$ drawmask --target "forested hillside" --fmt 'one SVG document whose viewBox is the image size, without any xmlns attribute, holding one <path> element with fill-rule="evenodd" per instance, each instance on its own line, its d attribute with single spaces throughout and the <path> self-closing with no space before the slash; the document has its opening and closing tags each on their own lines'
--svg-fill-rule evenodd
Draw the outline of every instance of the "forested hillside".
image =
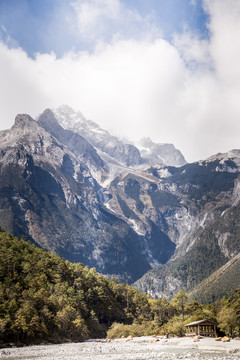
<svg viewBox="0 0 240 360">
<path fill-rule="evenodd" d="M 105 337 L 115 337 L 135 335 L 163 334 L 167 332 L 171 335 L 183 335 L 185 330 L 184 323 L 203 318 L 207 318 L 219 321 L 221 329 L 227 333 L 235 335 L 239 333 L 240 325 L 240 288 L 219 302 L 211 305 L 204 306 L 194 301 L 190 303 L 187 299 L 187 295 L 181 292 L 176 295 L 170 303 L 164 297 L 157 300 L 149 298 L 129 285 L 120 284 L 115 280 L 110 280 L 97 273 L 95 269 L 89 269 L 81 264 L 73 264 L 53 254 L 38 248 L 34 245 L 4 232 L 1 228 L 0 233 L 0 345 L 8 343 L 25 344 L 45 342 L 80 341 L 88 338 Z"/>
<path fill-rule="evenodd" d="M 73 264 L 51 253 L 42 250 L 1 230 L 0 237 L 0 337 L 2 341 L 27 342 L 46 340 L 50 341 L 73 340 L 80 340 L 92 337 L 105 337 L 105 332 L 114 321 L 130 323 L 144 311 L 145 305 L 148 309 L 146 314 L 151 312 L 146 295 L 139 293 L 136 289 L 126 286 L 115 281 L 110 281 L 102 276 L 98 275 L 95 269 L 89 269 L 81 264 Z"/>
</svg>

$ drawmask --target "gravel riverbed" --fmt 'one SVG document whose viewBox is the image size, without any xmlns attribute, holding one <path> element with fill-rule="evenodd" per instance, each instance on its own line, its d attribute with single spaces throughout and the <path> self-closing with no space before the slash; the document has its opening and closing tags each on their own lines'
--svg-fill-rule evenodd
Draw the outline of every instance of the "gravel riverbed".
<svg viewBox="0 0 240 360">
<path fill-rule="evenodd" d="M 185 338 L 162 339 L 151 337 L 136 338 L 126 341 L 126 339 L 118 339 L 107 342 L 103 340 L 96 340 L 79 343 L 70 343 L 55 345 L 48 345 L 28 346 L 20 348 L 5 348 L 0 350 L 0 358 L 11 360 L 153 360 L 157 359 L 162 360 L 176 360 L 180 359 L 199 360 L 233 360 L 240 359 L 240 340 L 232 340 L 227 343 L 219 343 L 210 338 L 204 338 L 195 343 L 193 339 Z"/>
</svg>

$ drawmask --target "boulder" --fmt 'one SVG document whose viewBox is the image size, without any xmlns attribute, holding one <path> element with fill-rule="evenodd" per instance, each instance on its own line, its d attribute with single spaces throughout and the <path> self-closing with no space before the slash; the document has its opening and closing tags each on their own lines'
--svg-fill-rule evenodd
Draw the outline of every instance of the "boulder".
<svg viewBox="0 0 240 360">
<path fill-rule="evenodd" d="M 125 341 L 127 341 L 125 342 L 133 340 L 133 337 L 132 336 L 128 336 Z"/>
<path fill-rule="evenodd" d="M 230 338 L 226 336 L 225 335 L 222 339 L 222 342 L 229 342 L 230 340 Z"/>
</svg>

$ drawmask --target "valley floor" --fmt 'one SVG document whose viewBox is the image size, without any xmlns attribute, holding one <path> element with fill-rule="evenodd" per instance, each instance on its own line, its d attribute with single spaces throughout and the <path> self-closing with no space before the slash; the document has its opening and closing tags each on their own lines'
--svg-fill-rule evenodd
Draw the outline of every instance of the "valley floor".
<svg viewBox="0 0 240 360">
<path fill-rule="evenodd" d="M 128 341 L 125 339 L 117 339 L 107 343 L 106 340 L 95 340 L 79 343 L 71 343 L 56 345 L 46 345 L 32 346 L 20 348 L 7 348 L 0 350 L 0 358 L 11 360 L 71 360 L 135 360 L 176 360 L 180 359 L 199 360 L 237 360 L 240 356 L 240 340 L 232 340 L 228 343 L 220 343 L 211 338 L 204 338 L 197 342 L 194 342 L 193 339 L 187 338 L 160 339 L 157 342 L 155 337 L 143 337 L 139 338 L 134 338 Z"/>
</svg>

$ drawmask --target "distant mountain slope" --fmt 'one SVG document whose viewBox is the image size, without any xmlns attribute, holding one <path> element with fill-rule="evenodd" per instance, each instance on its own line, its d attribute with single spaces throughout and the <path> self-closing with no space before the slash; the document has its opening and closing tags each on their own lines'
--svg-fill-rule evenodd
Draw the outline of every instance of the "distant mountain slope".
<svg viewBox="0 0 240 360">
<path fill-rule="evenodd" d="M 230 291 L 236 289 L 240 287 L 240 254 L 238 254 L 204 280 L 199 284 L 191 291 L 188 294 L 189 301 L 194 300 L 204 304 L 207 304 L 220 299 Z"/>
<path fill-rule="evenodd" d="M 145 162 L 152 165 L 164 164 L 170 166 L 181 166 L 186 164 L 187 163 L 184 157 L 181 152 L 177 149 L 175 148 L 173 144 L 164 144 L 154 143 L 149 137 L 147 138 L 143 138 L 139 143 L 139 147 L 141 156 L 143 160 L 143 162 Z"/>
</svg>

